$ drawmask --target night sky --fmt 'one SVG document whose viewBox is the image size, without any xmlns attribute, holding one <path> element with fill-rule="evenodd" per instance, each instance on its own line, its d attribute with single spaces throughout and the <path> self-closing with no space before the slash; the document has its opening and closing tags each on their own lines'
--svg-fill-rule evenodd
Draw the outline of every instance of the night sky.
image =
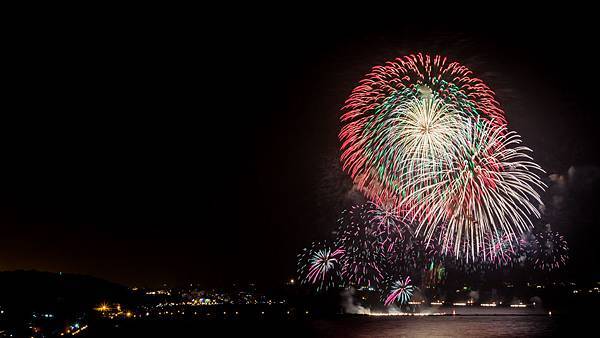
<svg viewBox="0 0 600 338">
<path fill-rule="evenodd" d="M 600 123 L 596 98 L 599 72 L 594 32 L 586 19 L 567 24 L 551 20 L 539 24 L 516 18 L 507 23 L 420 25 L 418 21 L 369 25 L 368 29 L 349 20 L 241 20 L 228 31 L 220 26 L 178 21 L 126 24 L 107 21 L 71 23 L 52 22 L 52 27 L 14 26 L 11 31 L 16 47 L 11 49 L 10 78 L 1 120 L 0 205 L 0 270 L 31 269 L 84 273 L 131 285 L 155 285 L 196 281 L 208 286 L 253 282 L 272 286 L 294 276 L 296 253 L 313 240 L 325 238 L 334 227 L 338 210 L 361 198 L 338 166 L 339 110 L 352 89 L 371 67 L 398 56 L 417 52 L 440 53 L 468 66 L 494 90 L 508 117 L 509 128 L 521 134 L 526 145 L 533 149 L 536 161 L 552 176 L 544 200 L 550 205 L 543 221 L 564 234 L 572 247 L 572 260 L 566 275 L 594 281 L 600 277 L 592 262 L 597 262 L 600 218 L 595 199 L 600 187 L 599 139 Z"/>
</svg>

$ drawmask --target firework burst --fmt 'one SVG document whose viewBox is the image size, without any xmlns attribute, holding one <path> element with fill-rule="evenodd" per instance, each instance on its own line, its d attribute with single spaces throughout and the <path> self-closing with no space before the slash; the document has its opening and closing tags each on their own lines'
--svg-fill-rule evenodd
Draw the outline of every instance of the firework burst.
<svg viewBox="0 0 600 338">
<path fill-rule="evenodd" d="M 517 248 L 519 244 L 517 239 L 505 233 L 489 233 L 485 235 L 483 249 L 480 254 L 483 261 L 497 267 L 502 267 L 511 266 L 517 257 Z"/>
<path fill-rule="evenodd" d="M 317 291 L 325 290 L 339 282 L 339 268 L 340 260 L 344 253 L 343 248 L 338 248 L 332 249 L 328 243 L 324 242 L 314 242 L 309 249 L 304 249 L 298 256 L 298 269 L 301 283 L 316 286 Z"/>
<path fill-rule="evenodd" d="M 359 86 L 355 88 L 343 109 L 342 121 L 344 125 L 339 135 L 342 142 L 342 162 L 344 170 L 350 173 L 357 185 L 373 200 L 379 198 L 394 199 L 403 193 L 403 178 L 408 166 L 421 170 L 419 159 L 444 157 L 446 153 L 461 145 L 456 143 L 464 119 L 480 116 L 497 125 L 505 125 L 504 114 L 495 100 L 492 91 L 480 80 L 473 77 L 471 71 L 457 63 L 450 63 L 444 58 L 418 54 L 397 59 L 382 66 L 374 67 Z"/>
<path fill-rule="evenodd" d="M 566 242 L 559 236 L 542 234 L 533 239 L 527 237 L 533 228 L 532 218 L 541 218 L 538 209 L 542 202 L 538 193 L 546 187 L 538 175 L 544 171 L 533 161 L 530 149 L 522 145 L 520 136 L 507 128 L 506 120 L 493 92 L 466 67 L 441 57 L 418 54 L 397 59 L 372 69 L 353 91 L 343 108 L 340 133 L 342 170 L 351 176 L 354 186 L 351 191 L 362 192 L 370 202 L 356 205 L 341 214 L 333 246 L 314 245 L 299 256 L 299 270 L 304 282 L 324 289 L 336 284 L 358 287 L 381 288 L 390 292 L 383 299 L 386 305 L 396 302 L 405 303 L 410 299 L 413 289 L 409 275 L 428 285 L 436 285 L 446 278 L 446 268 L 475 272 L 529 262 L 544 270 L 560 267 L 567 261 Z"/>
<path fill-rule="evenodd" d="M 417 233 L 423 231 L 428 241 L 440 223 L 446 223 L 446 231 L 443 240 L 453 247 L 455 255 L 463 254 L 473 256 L 483 249 L 485 234 L 503 232 L 514 238 L 533 226 L 529 216 L 541 217 L 536 205 L 543 204 L 536 190 L 546 187 L 535 172 L 543 170 L 531 160 L 526 147 L 518 146 L 521 142 L 519 136 L 503 127 L 495 127 L 480 119 L 468 124 L 465 133 L 468 147 L 447 162 L 443 170 L 415 176 L 409 186 L 415 187 L 405 199 L 411 206 L 409 212 L 413 218 L 420 221 Z M 467 241 L 468 246 L 454 245 Z"/>
<path fill-rule="evenodd" d="M 414 292 L 414 288 L 411 284 L 411 280 L 409 276 L 404 279 L 400 278 L 392 283 L 388 294 L 383 304 L 387 306 L 395 302 L 399 302 L 401 304 L 406 304 L 410 300 Z"/>
<path fill-rule="evenodd" d="M 411 232 L 409 225 L 404 222 L 394 206 L 369 202 L 363 205 L 366 210 L 366 216 L 364 220 L 371 228 L 374 232 L 383 251 L 388 254 L 396 250 L 406 236 L 406 233 Z"/>
<path fill-rule="evenodd" d="M 418 54 L 402 58 L 373 69 L 353 92 L 346 102 L 341 119 L 344 125 L 339 135 L 342 145 L 342 167 L 353 179 L 356 186 L 372 200 L 393 206 L 405 222 L 418 225 L 416 233 L 425 237 L 429 242 L 439 226 L 444 223 L 443 246 L 454 248 L 454 254 L 474 257 L 483 249 L 485 234 L 501 231 L 514 236 L 532 227 L 530 216 L 540 217 L 535 205 L 541 204 L 537 190 L 545 187 L 535 172 L 543 172 L 531 159 L 528 148 L 521 146 L 520 136 L 507 130 L 504 114 L 495 100 L 493 92 L 467 68 L 456 63 L 450 63 L 444 58 Z"/>
<path fill-rule="evenodd" d="M 531 260 L 534 268 L 544 271 L 553 270 L 565 266 L 569 258 L 568 253 L 568 246 L 567 242 L 562 235 L 549 229 L 548 230 L 538 233 L 532 245 Z"/>
<path fill-rule="evenodd" d="M 378 240 L 377 234 L 370 221 L 372 215 L 368 212 L 372 209 L 364 205 L 357 205 L 348 210 L 343 211 L 339 221 L 339 227 L 337 232 L 336 245 L 340 247 L 345 251 L 341 261 L 342 265 L 341 270 L 341 276 L 346 284 L 361 287 L 376 287 L 383 278 L 383 274 L 382 270 L 385 260 L 383 248 Z"/>
</svg>

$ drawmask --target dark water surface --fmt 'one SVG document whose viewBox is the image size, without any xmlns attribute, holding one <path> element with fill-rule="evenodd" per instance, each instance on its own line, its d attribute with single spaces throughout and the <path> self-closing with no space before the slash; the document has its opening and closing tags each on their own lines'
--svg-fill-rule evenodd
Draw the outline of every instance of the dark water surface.
<svg viewBox="0 0 600 338">
<path fill-rule="evenodd" d="M 230 336 L 253 337 L 275 336 L 284 337 L 556 337 L 593 335 L 595 326 L 592 318 L 569 316 L 471 316 L 433 316 L 429 317 L 351 317 L 326 320 L 264 320 L 248 321 L 242 320 L 202 321 L 164 320 L 150 321 L 146 320 L 98 323 L 91 326 L 84 336 L 89 337 L 148 337 L 152 336 L 169 337 L 215 337 Z"/>
<path fill-rule="evenodd" d="M 511 337 L 519 336 L 524 337 L 538 337 L 551 336 L 556 329 L 556 322 L 552 319 L 547 317 L 480 316 L 476 317 L 417 317 L 371 318 L 349 322 L 342 321 L 324 322 L 314 322 L 313 324 L 318 334 L 323 336 L 368 337 L 374 336 L 387 337 Z"/>
</svg>

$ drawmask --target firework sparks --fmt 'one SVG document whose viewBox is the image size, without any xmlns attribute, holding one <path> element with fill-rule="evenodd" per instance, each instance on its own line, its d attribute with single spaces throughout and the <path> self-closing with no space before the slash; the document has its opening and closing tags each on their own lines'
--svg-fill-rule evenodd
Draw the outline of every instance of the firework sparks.
<svg viewBox="0 0 600 338">
<path fill-rule="evenodd" d="M 444 241 L 454 248 L 455 255 L 463 254 L 473 256 L 483 249 L 485 235 L 501 231 L 513 237 L 526 231 L 533 226 L 529 216 L 541 217 L 535 205 L 543 204 L 535 188 L 543 189 L 544 185 L 535 171 L 542 171 L 538 165 L 530 161 L 530 156 L 525 153 L 530 150 L 526 147 L 516 146 L 521 142 L 519 136 L 503 127 L 493 127 L 488 123 L 481 120 L 477 120 L 468 126 L 466 133 L 469 147 L 448 162 L 444 170 L 416 176 L 409 186 L 414 186 L 413 192 L 404 199 L 412 204 L 409 211 L 420 223 L 416 233 L 423 231 L 428 240 L 440 223 L 447 223 Z M 468 247 L 457 245 L 462 242 L 469 242 Z"/>
<path fill-rule="evenodd" d="M 342 265 L 341 274 L 346 284 L 358 286 L 376 287 L 383 277 L 382 269 L 384 261 L 384 252 L 378 240 L 376 232 L 370 222 L 370 217 L 369 208 L 364 205 L 357 205 L 350 209 L 343 212 L 339 222 L 338 236 L 336 242 L 338 246 L 343 248 L 345 252 L 342 258 Z"/>
<path fill-rule="evenodd" d="M 507 234 L 501 233 L 496 234 L 494 233 L 488 233 L 485 238 L 482 252 L 480 254 L 484 262 L 487 262 L 498 267 L 503 267 L 512 265 L 513 261 L 517 257 L 516 250 L 518 243 L 517 239 Z"/>
<path fill-rule="evenodd" d="M 393 282 L 389 293 L 384 302 L 385 305 L 387 306 L 397 301 L 402 304 L 406 304 L 410 300 L 412 296 L 415 288 L 411 285 L 411 281 L 410 277 L 406 277 L 405 279 L 401 279 Z"/>
<path fill-rule="evenodd" d="M 416 231 L 430 241 L 437 227 L 444 223 L 446 231 L 443 235 L 444 247 L 452 247 L 456 256 L 465 255 L 475 257 L 483 248 L 485 235 L 501 231 L 514 237 L 533 227 L 530 216 L 541 217 L 535 205 L 541 204 L 538 191 L 545 187 L 535 172 L 544 172 L 528 155 L 529 149 L 520 145 L 520 137 L 507 129 L 503 112 L 494 98 L 494 93 L 480 80 L 473 77 L 470 70 L 456 63 L 450 63 L 444 58 L 418 54 L 402 58 L 373 69 L 353 92 L 346 102 L 341 120 L 344 125 L 340 133 L 343 169 L 352 177 L 357 187 L 372 200 L 395 206 L 397 215 L 401 215 L 406 222 L 419 224 Z"/>
<path fill-rule="evenodd" d="M 560 268 L 566 264 L 569 258 L 568 253 L 568 246 L 567 242 L 562 235 L 549 229 L 538 234 L 537 234 L 532 246 L 533 247 L 531 258 L 534 268 L 545 271 L 548 271 Z"/>
<path fill-rule="evenodd" d="M 364 206 L 367 210 L 367 219 L 364 220 L 369 224 L 370 224 L 377 237 L 382 248 L 387 254 L 395 250 L 406 235 L 404 234 L 410 231 L 409 227 L 402 219 L 393 206 L 368 202 Z"/>
<path fill-rule="evenodd" d="M 298 264 L 301 283 L 316 285 L 318 291 L 327 289 L 333 286 L 339 279 L 339 273 L 337 267 L 345 251 L 341 248 L 332 249 L 324 242 L 314 242 L 310 249 L 304 249 L 298 258 Z"/>
</svg>

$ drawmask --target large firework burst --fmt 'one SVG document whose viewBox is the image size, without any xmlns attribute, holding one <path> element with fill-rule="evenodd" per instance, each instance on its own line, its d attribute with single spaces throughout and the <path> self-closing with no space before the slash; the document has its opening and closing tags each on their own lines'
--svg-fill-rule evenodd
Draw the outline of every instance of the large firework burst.
<svg viewBox="0 0 600 338">
<path fill-rule="evenodd" d="M 372 70 L 353 91 L 344 108 L 344 113 L 341 119 L 344 125 L 340 133 L 342 144 L 342 161 L 344 170 L 350 173 L 359 187 L 372 199 L 379 196 L 390 198 L 396 197 L 402 190 L 400 178 L 405 171 L 406 160 L 424 158 L 434 155 L 441 156 L 447 147 L 453 147 L 457 133 L 461 130 L 460 123 L 463 118 L 483 116 L 497 125 L 505 124 L 504 114 L 495 100 L 492 91 L 479 79 L 472 77 L 472 72 L 467 68 L 457 63 L 450 63 L 444 58 L 418 54 L 397 59 L 382 66 L 376 66 Z"/>
<path fill-rule="evenodd" d="M 534 171 L 541 171 L 540 167 L 531 161 L 531 157 L 526 153 L 529 149 L 519 145 L 521 141 L 517 134 L 507 131 L 505 127 L 495 127 L 479 118 L 467 124 L 465 130 L 466 147 L 460 152 L 453 155 L 440 171 L 433 171 L 423 174 L 414 175 L 407 185 L 416 187 L 405 199 L 411 205 L 410 210 L 412 217 L 420 221 L 418 232 L 423 230 L 428 240 L 442 221 L 447 224 L 444 239 L 452 245 L 466 240 L 470 244 L 463 253 L 473 256 L 483 248 L 485 234 L 503 232 L 513 237 L 533 227 L 530 216 L 541 216 L 534 203 L 538 205 L 542 203 L 535 188 L 543 189 L 544 185 Z M 454 245 L 456 255 L 460 254 L 461 245 Z M 435 159 L 429 159 L 425 161 L 434 163 Z"/>
<path fill-rule="evenodd" d="M 344 125 L 339 136 L 342 143 L 342 168 L 351 175 L 356 185 L 372 200 L 395 206 L 397 214 L 402 214 L 406 222 L 419 224 L 415 232 L 430 241 L 438 226 L 445 224 L 444 247 L 453 247 L 455 255 L 475 256 L 484 248 L 484 235 L 501 231 L 512 236 L 532 227 L 530 216 L 540 217 L 535 205 L 541 204 L 537 190 L 545 187 L 535 172 L 541 170 L 527 153 L 529 149 L 520 145 L 520 136 L 506 129 L 504 115 L 494 97 L 494 93 L 480 80 L 473 77 L 470 70 L 456 63 L 449 63 L 443 58 L 418 54 L 402 58 L 373 69 L 353 92 L 347 101 L 341 119 Z"/>
</svg>

